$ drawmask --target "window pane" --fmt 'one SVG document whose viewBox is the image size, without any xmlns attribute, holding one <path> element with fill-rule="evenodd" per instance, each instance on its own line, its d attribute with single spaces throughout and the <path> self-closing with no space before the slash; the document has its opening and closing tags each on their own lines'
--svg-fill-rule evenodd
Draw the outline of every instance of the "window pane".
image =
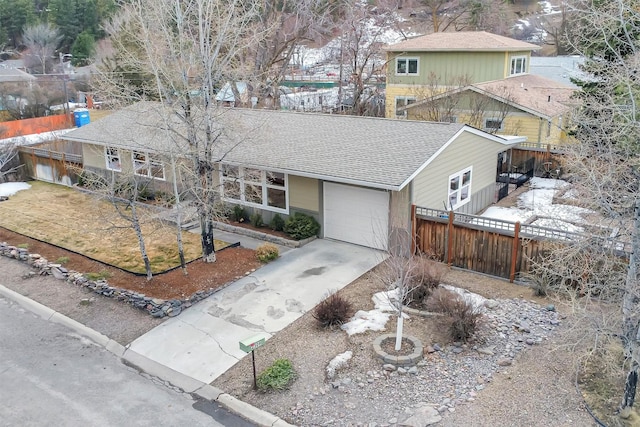
<svg viewBox="0 0 640 427">
<path fill-rule="evenodd" d="M 238 182 L 230 180 L 225 180 L 223 187 L 224 197 L 237 200 L 240 200 L 240 186 Z"/>
<path fill-rule="evenodd" d="M 151 162 L 151 168 L 150 166 L 151 173 L 152 178 L 165 179 L 164 172 L 164 168 L 162 163 L 160 162 Z"/>
<path fill-rule="evenodd" d="M 272 185 L 284 187 L 285 185 L 284 173 L 272 172 L 266 172 L 267 177 L 267 181 L 269 185 Z"/>
<path fill-rule="evenodd" d="M 244 176 L 244 180 L 246 181 L 260 183 L 262 182 L 262 172 L 258 169 L 246 168 L 243 170 Z"/>
<path fill-rule="evenodd" d="M 461 190 L 460 191 L 460 199 L 461 201 L 466 200 L 469 196 L 469 186 L 463 186 Z"/>
<path fill-rule="evenodd" d="M 457 203 L 457 192 L 453 193 L 449 196 L 449 208 L 452 209 L 454 208 Z"/>
<path fill-rule="evenodd" d="M 455 177 L 451 179 L 450 184 L 450 191 L 454 191 L 458 190 L 459 186 L 459 177 Z"/>
<path fill-rule="evenodd" d="M 462 186 L 467 185 L 470 183 L 471 177 L 471 171 L 468 171 L 464 173 L 462 179 Z"/>
<path fill-rule="evenodd" d="M 407 70 L 407 60 L 405 59 L 397 59 L 397 71 L 395 71 L 399 74 L 406 74 Z"/>
<path fill-rule="evenodd" d="M 245 186 L 245 192 L 244 197 L 245 201 L 258 204 L 262 204 L 262 186 L 247 184 Z"/>
<path fill-rule="evenodd" d="M 267 188 L 268 206 L 275 207 L 283 209 L 286 209 L 286 194 L 284 190 L 277 189 L 271 188 Z"/>
<path fill-rule="evenodd" d="M 231 178 L 237 178 L 238 176 L 238 167 L 234 166 L 226 165 L 222 165 L 222 172 L 223 176 Z"/>
<path fill-rule="evenodd" d="M 418 61 L 417 59 L 413 59 L 408 61 L 408 73 L 411 74 L 417 74 L 418 72 Z"/>
</svg>

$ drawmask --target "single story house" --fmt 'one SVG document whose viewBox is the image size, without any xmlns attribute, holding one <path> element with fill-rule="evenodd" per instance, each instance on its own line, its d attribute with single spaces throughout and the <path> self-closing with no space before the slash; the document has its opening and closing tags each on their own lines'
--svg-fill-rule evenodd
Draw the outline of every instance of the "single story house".
<svg viewBox="0 0 640 427">
<path fill-rule="evenodd" d="M 212 159 L 215 163 L 221 200 L 253 208 L 269 220 L 269 216 L 278 213 L 285 217 L 299 211 L 312 215 L 321 223 L 321 236 L 385 250 L 392 246 L 399 230 L 410 230 L 410 205 L 477 213 L 494 202 L 498 155 L 524 139 L 495 136 L 463 124 L 399 120 L 337 115 L 300 113 L 270 110 L 219 108 L 213 121 L 218 125 L 219 136 Z M 176 133 L 179 123 L 170 128 L 162 118 L 168 108 L 152 102 L 140 102 L 65 134 L 63 139 L 82 142 L 84 169 L 114 173 L 132 170 L 137 174 L 164 183 L 174 179 L 168 158 L 184 156 L 185 149 Z"/>
</svg>

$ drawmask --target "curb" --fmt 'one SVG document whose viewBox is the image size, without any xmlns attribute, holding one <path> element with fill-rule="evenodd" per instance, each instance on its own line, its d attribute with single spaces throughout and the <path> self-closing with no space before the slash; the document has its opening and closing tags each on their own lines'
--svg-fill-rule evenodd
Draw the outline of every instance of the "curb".
<svg viewBox="0 0 640 427">
<path fill-rule="evenodd" d="M 110 338 L 76 321 L 0 284 L 0 295 L 15 302 L 25 309 L 46 320 L 63 325 L 77 333 L 90 339 L 127 363 L 127 364 L 170 383 L 188 393 L 194 394 L 204 399 L 217 402 L 229 410 L 262 427 L 295 427 L 276 416 L 240 400 L 228 394 L 217 388 L 176 371 L 123 346 Z"/>
</svg>

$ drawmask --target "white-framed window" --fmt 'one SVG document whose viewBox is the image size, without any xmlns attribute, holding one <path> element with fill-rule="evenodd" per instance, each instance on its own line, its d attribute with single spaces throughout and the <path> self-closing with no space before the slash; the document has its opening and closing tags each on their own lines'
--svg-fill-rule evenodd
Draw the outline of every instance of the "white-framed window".
<svg viewBox="0 0 640 427">
<path fill-rule="evenodd" d="M 120 154 L 118 148 L 109 147 L 105 147 L 105 152 L 106 168 L 109 170 L 121 172 L 121 167 Z"/>
<path fill-rule="evenodd" d="M 469 167 L 449 176 L 448 185 L 448 201 L 450 210 L 454 210 L 462 206 L 471 200 L 472 167 Z"/>
<path fill-rule="evenodd" d="M 484 122 L 484 129 L 490 132 L 495 132 L 501 130 L 503 130 L 503 127 L 504 121 L 499 119 L 491 118 L 486 118 Z"/>
<path fill-rule="evenodd" d="M 222 194 L 223 200 L 277 212 L 288 214 L 288 182 L 287 175 L 283 173 L 229 165 L 221 165 L 220 170 L 220 174 L 222 185 Z"/>
<path fill-rule="evenodd" d="M 409 58 L 403 57 L 401 58 L 396 58 L 396 75 L 410 75 L 417 76 L 419 73 L 419 58 Z"/>
<path fill-rule="evenodd" d="M 416 102 L 416 97 L 410 96 L 395 96 L 395 113 L 397 118 L 406 118 L 407 114 L 406 110 L 400 111 L 400 109 L 412 104 Z"/>
<path fill-rule="evenodd" d="M 134 173 L 135 175 L 148 177 L 161 180 L 165 180 L 164 166 L 162 162 L 146 152 L 136 151 L 132 151 L 132 161 Z"/>
<path fill-rule="evenodd" d="M 511 58 L 510 67 L 510 71 L 509 75 L 511 76 L 515 75 L 524 74 L 526 73 L 526 60 L 527 60 L 526 56 L 515 56 Z"/>
</svg>

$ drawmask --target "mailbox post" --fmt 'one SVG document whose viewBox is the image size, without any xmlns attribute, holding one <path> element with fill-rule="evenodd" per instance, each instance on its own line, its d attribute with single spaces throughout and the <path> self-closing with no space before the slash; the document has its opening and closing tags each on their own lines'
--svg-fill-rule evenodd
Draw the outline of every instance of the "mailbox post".
<svg viewBox="0 0 640 427">
<path fill-rule="evenodd" d="M 266 340 L 264 336 L 258 335 L 243 340 L 239 342 L 240 349 L 247 353 L 251 353 L 252 357 L 253 371 L 253 388 L 257 390 L 257 380 L 255 360 L 255 355 L 254 351 L 258 348 L 264 345 Z"/>
</svg>

